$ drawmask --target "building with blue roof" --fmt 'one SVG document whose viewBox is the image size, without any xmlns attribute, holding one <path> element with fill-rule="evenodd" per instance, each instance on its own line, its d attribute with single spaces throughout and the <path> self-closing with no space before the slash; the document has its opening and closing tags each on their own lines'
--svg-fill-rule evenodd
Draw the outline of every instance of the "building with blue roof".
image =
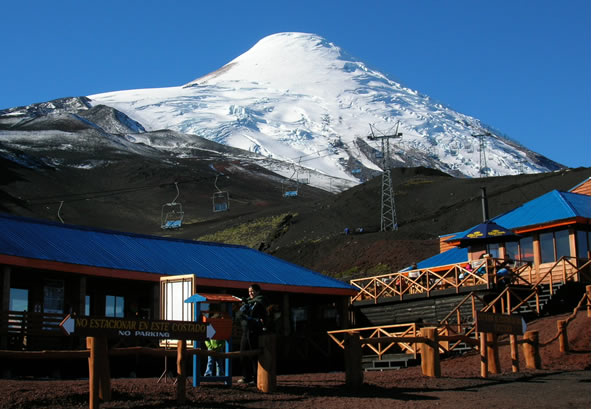
<svg viewBox="0 0 594 409">
<path fill-rule="evenodd" d="M 519 206 L 513 210 L 493 218 L 489 221 L 512 231 L 517 236 L 515 240 L 507 238 L 501 241 L 493 240 L 489 242 L 478 240 L 474 243 L 464 240 L 477 226 L 450 236 L 446 236 L 446 241 L 454 245 L 462 245 L 465 241 L 468 248 L 469 261 L 477 259 L 483 254 L 488 253 L 495 258 L 527 261 L 533 264 L 535 271 L 546 269 L 562 257 L 573 258 L 577 265 L 590 259 L 591 233 L 591 196 L 572 192 L 563 192 L 554 190 Z"/>
<path fill-rule="evenodd" d="M 135 317 L 140 316 L 156 319 L 191 319 L 193 314 L 183 302 L 187 297 L 199 292 L 232 294 L 240 297 L 247 296 L 247 289 L 252 282 L 260 285 L 272 304 L 277 305 L 285 317 L 279 330 L 288 334 L 300 327 L 302 321 L 319 315 L 334 323 L 337 313 L 345 318 L 349 297 L 356 293 L 351 285 L 247 247 L 243 246 L 175 239 L 68 225 L 8 215 L 0 215 L 0 263 L 2 267 L 1 295 L 3 332 L 1 349 L 9 346 L 8 312 L 43 314 L 46 323 L 51 317 L 55 325 L 45 325 L 28 334 L 29 347 L 35 348 L 33 334 L 43 336 L 43 348 L 48 348 L 47 335 L 59 338 L 56 324 L 68 313 L 91 316 Z"/>
<path fill-rule="evenodd" d="M 424 316 L 434 320 L 444 318 L 438 314 L 450 311 L 437 311 L 449 302 L 446 298 L 451 296 L 456 303 L 465 292 L 478 291 L 490 292 L 492 283 L 477 272 L 481 269 L 491 265 L 496 270 L 506 265 L 517 269 L 519 275 L 528 285 L 536 285 L 546 278 L 546 284 L 580 280 L 583 276 L 588 282 L 590 273 L 591 225 L 591 206 L 590 183 L 589 179 L 568 192 L 554 190 L 527 202 L 512 210 L 463 231 L 440 236 L 440 253 L 419 262 L 404 270 L 375 277 L 364 277 L 350 281 L 361 290 L 352 300 L 362 326 L 370 326 L 415 321 L 415 309 L 424 311 Z M 469 275 L 470 270 L 476 277 Z"/>
</svg>

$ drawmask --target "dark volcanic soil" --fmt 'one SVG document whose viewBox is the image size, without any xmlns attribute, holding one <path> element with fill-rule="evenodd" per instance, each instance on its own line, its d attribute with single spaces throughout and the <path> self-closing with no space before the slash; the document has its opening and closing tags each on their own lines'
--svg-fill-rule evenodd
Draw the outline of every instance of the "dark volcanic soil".
<svg viewBox="0 0 594 409">
<path fill-rule="evenodd" d="M 543 370 L 526 370 L 521 353 L 520 373 L 512 374 L 508 347 L 500 347 L 501 374 L 484 379 L 480 378 L 480 357 L 475 352 L 459 357 L 442 360 L 442 378 L 430 378 L 422 376 L 420 366 L 381 372 L 364 372 L 364 386 L 357 390 L 346 389 L 344 372 L 290 375 L 280 375 L 277 380 L 277 390 L 270 394 L 263 394 L 254 387 L 234 385 L 230 387 L 213 384 L 192 388 L 188 382 L 187 403 L 181 406 L 175 403 L 175 387 L 171 381 L 158 383 L 156 378 L 112 380 L 112 401 L 102 403 L 103 408 L 176 408 L 180 407 L 223 408 L 323 408 L 327 409 L 350 408 L 423 408 L 433 407 L 449 409 L 504 408 L 589 408 L 591 403 L 590 344 L 590 320 L 584 310 L 569 325 L 570 354 L 560 354 L 557 340 L 541 349 Z M 0 380 L 0 408 L 88 408 L 88 380 L 59 381 L 45 380 Z M 529 324 L 529 330 L 539 330 L 541 344 L 545 343 L 556 335 L 556 321 L 564 316 L 543 318 Z"/>
<path fill-rule="evenodd" d="M 258 248 L 288 261 L 347 280 L 355 276 L 381 274 L 377 267 L 382 265 L 394 271 L 438 253 L 438 236 L 460 231 L 482 222 L 481 187 L 487 187 L 489 214 L 494 216 L 510 210 L 553 189 L 566 190 L 589 178 L 590 168 L 569 169 L 557 172 L 477 179 L 455 178 L 435 170 L 423 168 L 397 168 L 392 170 L 398 232 L 380 232 L 381 177 L 377 177 L 363 184 L 336 195 L 305 185 L 300 186 L 298 198 L 282 198 L 282 178 L 252 163 L 241 161 L 230 161 L 223 156 L 209 153 L 192 159 L 177 158 L 173 163 L 149 157 L 127 157 L 102 156 L 105 165 L 89 169 L 63 167 L 31 169 L 0 159 L 0 212 L 58 221 L 58 214 L 67 223 L 135 233 L 161 235 L 194 240 L 219 231 L 275 215 L 291 215 L 290 221 L 270 234 Z M 175 231 L 160 229 L 162 205 L 176 199 L 175 180 L 181 190 L 176 202 L 183 204 L 184 216 L 183 227 Z M 229 192 L 231 208 L 226 212 L 212 212 L 212 199 L 217 171 L 217 188 Z M 352 229 L 363 228 L 365 233 L 347 237 L 343 233 L 346 226 Z"/>
</svg>

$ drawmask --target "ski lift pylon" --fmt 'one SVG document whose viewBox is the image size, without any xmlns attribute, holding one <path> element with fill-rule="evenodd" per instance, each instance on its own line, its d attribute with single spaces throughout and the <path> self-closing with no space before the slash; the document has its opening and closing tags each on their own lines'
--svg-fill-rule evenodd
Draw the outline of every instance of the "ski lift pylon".
<svg viewBox="0 0 594 409">
<path fill-rule="evenodd" d="M 218 188 L 217 184 L 218 176 L 219 176 L 217 173 L 214 184 L 217 191 L 213 193 L 212 199 L 213 207 L 213 212 L 218 212 L 225 211 L 229 210 L 229 195 L 227 191 L 222 191 Z"/>
<path fill-rule="evenodd" d="M 181 203 L 177 203 L 176 201 L 179 196 L 179 189 L 178 184 L 176 181 L 175 184 L 177 194 L 173 201 L 162 206 L 161 219 L 161 229 L 174 229 L 181 228 L 184 214 L 183 209 Z"/>
</svg>

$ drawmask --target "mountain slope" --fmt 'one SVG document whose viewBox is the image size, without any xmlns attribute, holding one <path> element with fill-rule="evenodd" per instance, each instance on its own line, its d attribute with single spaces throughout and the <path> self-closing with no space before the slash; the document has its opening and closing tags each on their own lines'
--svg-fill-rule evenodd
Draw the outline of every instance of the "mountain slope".
<svg viewBox="0 0 594 409">
<path fill-rule="evenodd" d="M 456 112 L 424 95 L 391 80 L 317 35 L 302 33 L 280 33 L 264 38 L 248 51 L 214 72 L 178 87 L 109 92 L 90 96 L 91 104 L 103 104 L 120 110 L 150 130 L 166 128 L 201 137 L 295 164 L 295 169 L 284 170 L 284 175 L 296 178 L 312 169 L 349 181 L 351 186 L 376 175 L 381 170 L 380 145 L 367 139 L 372 123 L 377 135 L 390 135 L 398 124 L 403 137 L 390 140 L 390 167 L 423 166 L 438 169 L 454 176 L 504 175 L 541 172 L 559 169 L 560 165 L 507 139 L 475 118 Z M 480 151 L 483 136 L 486 168 L 481 170 Z M 186 139 L 183 143 L 190 147 L 193 141 Z"/>
</svg>

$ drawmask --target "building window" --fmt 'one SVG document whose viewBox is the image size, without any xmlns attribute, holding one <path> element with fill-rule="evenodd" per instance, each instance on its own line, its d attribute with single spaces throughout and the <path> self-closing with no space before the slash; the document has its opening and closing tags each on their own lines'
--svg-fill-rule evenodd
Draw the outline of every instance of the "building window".
<svg viewBox="0 0 594 409">
<path fill-rule="evenodd" d="M 555 262 L 564 256 L 571 256 L 569 236 L 568 230 L 562 230 L 560 231 L 544 233 L 540 234 L 540 239 L 541 261 L 543 263 Z"/>
<path fill-rule="evenodd" d="M 28 290 L 26 289 L 10 288 L 9 301 L 9 311 L 28 311 Z"/>
<path fill-rule="evenodd" d="M 44 287 L 44 292 L 43 309 L 44 313 L 53 313 L 60 314 L 64 312 L 64 282 L 60 280 L 46 280 Z"/>
<path fill-rule="evenodd" d="M 113 317 L 124 318 L 124 297 L 118 296 L 107 295 L 106 298 L 105 312 L 105 316 L 109 317 Z"/>
<path fill-rule="evenodd" d="M 571 257 L 570 243 L 569 236 L 569 230 L 562 230 L 554 232 L 555 244 L 555 260 L 557 260 L 564 256 Z"/>
<path fill-rule="evenodd" d="M 90 310 L 91 309 L 90 306 L 91 305 L 90 300 L 90 295 L 85 295 L 84 316 L 89 316 L 91 315 Z"/>
<path fill-rule="evenodd" d="M 185 278 L 170 280 L 165 280 L 161 281 L 161 290 L 164 303 L 164 309 L 162 319 L 168 320 L 185 321 L 193 321 L 192 307 L 193 307 L 192 303 L 185 303 L 185 300 L 193 294 L 193 277 L 187 277 Z"/>
<path fill-rule="evenodd" d="M 543 233 L 539 235 L 540 247 L 541 263 L 546 263 L 553 262 L 557 259 L 555 258 L 554 239 L 554 235 L 551 231 L 547 233 Z"/>
<path fill-rule="evenodd" d="M 578 258 L 583 259 L 588 259 L 590 254 L 591 232 L 589 231 L 578 230 L 577 233 L 577 252 Z"/>
<path fill-rule="evenodd" d="M 486 252 L 492 257 L 494 258 L 498 258 L 499 256 L 499 243 L 489 243 L 491 244 L 487 244 Z"/>
<path fill-rule="evenodd" d="M 506 257 L 507 259 L 516 260 L 520 259 L 519 245 L 517 241 L 513 241 L 509 242 L 505 242 L 505 251 Z"/>
<path fill-rule="evenodd" d="M 532 237 L 524 237 L 520 239 L 519 243 L 520 255 L 520 259 L 526 261 L 534 261 L 533 245 L 533 241 Z"/>
</svg>

